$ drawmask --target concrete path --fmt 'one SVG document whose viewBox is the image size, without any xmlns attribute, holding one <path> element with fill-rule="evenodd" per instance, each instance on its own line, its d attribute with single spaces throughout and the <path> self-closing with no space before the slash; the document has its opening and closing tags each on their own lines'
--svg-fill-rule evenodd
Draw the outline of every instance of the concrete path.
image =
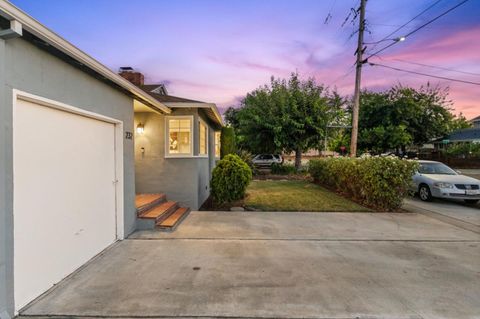
<svg viewBox="0 0 480 319">
<path fill-rule="evenodd" d="M 480 235 L 419 214 L 331 213 L 288 213 L 194 212 L 175 233 L 141 232 L 122 242 L 118 243 L 24 310 L 22 315 L 37 316 L 189 318 L 480 318 Z"/>
</svg>

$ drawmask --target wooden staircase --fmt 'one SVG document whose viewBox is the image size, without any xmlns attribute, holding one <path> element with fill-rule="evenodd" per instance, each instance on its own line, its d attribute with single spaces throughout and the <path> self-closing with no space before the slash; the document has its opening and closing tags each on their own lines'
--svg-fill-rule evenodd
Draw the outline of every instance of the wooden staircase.
<svg viewBox="0 0 480 319">
<path fill-rule="evenodd" d="M 178 202 L 172 201 L 168 201 L 165 194 L 138 194 L 135 201 L 137 212 L 137 228 L 142 230 L 147 229 L 157 229 L 163 231 L 174 231 L 178 226 L 188 215 L 190 211 L 190 208 L 182 207 L 179 206 Z"/>
</svg>

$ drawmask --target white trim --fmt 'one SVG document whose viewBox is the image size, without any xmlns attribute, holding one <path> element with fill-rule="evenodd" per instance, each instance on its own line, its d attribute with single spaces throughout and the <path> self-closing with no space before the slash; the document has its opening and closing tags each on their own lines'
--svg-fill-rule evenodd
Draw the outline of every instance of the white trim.
<svg viewBox="0 0 480 319">
<path fill-rule="evenodd" d="M 10 20 L 16 20 L 23 25 L 23 29 L 36 36 L 74 59 L 84 65 L 103 76 L 110 81 L 118 85 L 132 94 L 140 100 L 168 114 L 171 113 L 170 109 L 150 95 L 115 73 L 105 66 L 61 37 L 21 10 L 9 2 L 0 0 L 0 15 Z"/>
<path fill-rule="evenodd" d="M 119 120 L 81 109 L 70 105 L 32 94 L 15 89 L 12 90 L 13 99 L 12 122 L 15 123 L 15 117 L 17 102 L 18 99 L 36 103 L 59 110 L 114 124 L 115 126 L 115 164 L 116 188 L 115 192 L 116 202 L 116 232 L 117 240 L 124 240 L 124 178 L 123 155 L 123 122 Z M 15 145 L 15 141 L 13 141 L 13 145 Z M 13 159 L 13 163 L 15 163 L 15 159 Z M 13 171 L 15 172 L 15 167 Z"/>
<path fill-rule="evenodd" d="M 198 157 L 204 157 L 208 158 L 209 156 L 209 127 L 205 121 L 201 118 L 199 116 L 198 137 L 198 142 L 199 148 L 198 153 Z M 206 152 L 205 154 L 201 154 L 200 151 L 200 124 L 203 124 L 206 130 L 205 133 Z"/>
<path fill-rule="evenodd" d="M 194 130 L 194 116 L 192 115 L 172 115 L 170 116 L 165 116 L 165 153 L 164 157 L 167 158 L 189 158 L 196 157 L 192 154 L 194 154 L 194 141 L 193 137 L 195 133 Z M 169 120 L 172 119 L 183 119 L 189 119 L 190 121 L 190 153 L 180 154 L 176 153 L 172 154 L 169 153 Z"/>
<path fill-rule="evenodd" d="M 217 133 L 219 134 L 219 138 L 218 142 L 219 146 L 219 154 L 221 151 L 220 152 L 221 148 L 221 131 L 215 131 L 214 129 L 214 158 L 216 159 L 220 159 L 220 153 L 217 157 L 216 150 L 216 137 Z"/>
<path fill-rule="evenodd" d="M 223 126 L 224 125 L 223 120 L 220 114 L 216 105 L 216 104 L 212 103 L 198 102 L 164 102 L 165 105 L 172 108 L 199 108 L 210 109 L 214 113 L 215 117 L 219 124 Z"/>
</svg>

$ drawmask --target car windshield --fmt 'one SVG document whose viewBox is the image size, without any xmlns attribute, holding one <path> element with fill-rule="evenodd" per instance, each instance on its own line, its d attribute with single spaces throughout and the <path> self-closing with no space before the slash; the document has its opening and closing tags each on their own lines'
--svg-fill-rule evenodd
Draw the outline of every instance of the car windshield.
<svg viewBox="0 0 480 319">
<path fill-rule="evenodd" d="M 452 175 L 456 175 L 457 173 L 452 169 L 444 164 L 440 163 L 420 163 L 419 169 L 419 173 L 424 174 L 433 174 Z"/>
</svg>

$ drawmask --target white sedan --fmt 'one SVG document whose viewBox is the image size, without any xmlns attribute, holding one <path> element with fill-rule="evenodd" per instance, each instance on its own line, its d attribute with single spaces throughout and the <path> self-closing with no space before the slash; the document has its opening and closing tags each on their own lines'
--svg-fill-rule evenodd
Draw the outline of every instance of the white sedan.
<svg viewBox="0 0 480 319">
<path fill-rule="evenodd" d="M 419 196 L 422 201 L 431 201 L 434 197 L 438 198 L 453 199 L 460 199 L 471 204 L 477 203 L 480 199 L 480 180 L 463 175 L 460 174 L 443 163 L 432 161 L 427 161 L 421 160 L 419 163 L 419 168 L 413 177 L 414 191 L 418 192 Z"/>
</svg>

